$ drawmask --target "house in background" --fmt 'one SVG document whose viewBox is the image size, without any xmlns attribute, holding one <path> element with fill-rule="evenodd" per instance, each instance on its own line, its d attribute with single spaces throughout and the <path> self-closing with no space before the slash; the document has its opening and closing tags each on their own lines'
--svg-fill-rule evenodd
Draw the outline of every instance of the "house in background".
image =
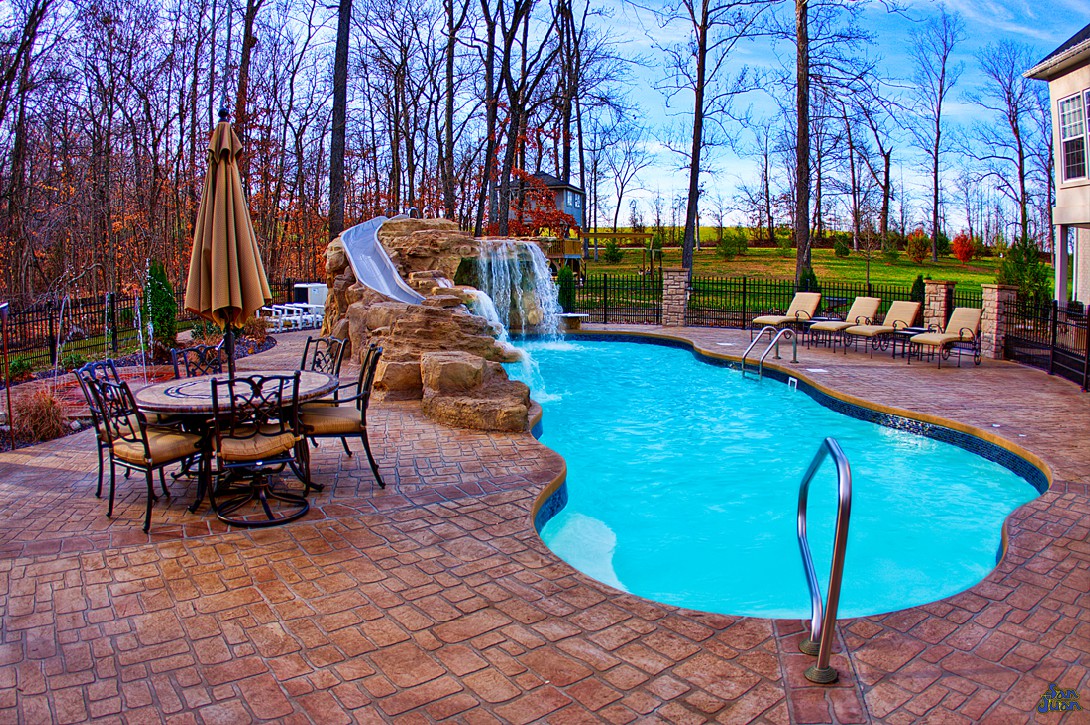
<svg viewBox="0 0 1090 725">
<path fill-rule="evenodd" d="M 570 183 L 561 180 L 549 174 L 542 172 L 538 172 L 532 176 L 544 183 L 547 188 L 554 193 L 555 205 L 557 209 L 570 215 L 574 218 L 577 226 L 581 229 L 585 228 L 583 213 L 585 195 L 582 189 Z"/>
<path fill-rule="evenodd" d="M 1090 138 L 1090 25 L 1089 24 L 1024 73 L 1024 77 L 1048 82 L 1053 123 L 1056 204 L 1053 210 L 1053 223 L 1058 227 L 1055 264 L 1055 281 L 1056 299 L 1062 304 L 1066 303 L 1068 256 L 1068 229 L 1075 235 L 1072 288 L 1074 299 L 1084 303 L 1090 302 L 1090 167 L 1088 163 Z"/>
</svg>

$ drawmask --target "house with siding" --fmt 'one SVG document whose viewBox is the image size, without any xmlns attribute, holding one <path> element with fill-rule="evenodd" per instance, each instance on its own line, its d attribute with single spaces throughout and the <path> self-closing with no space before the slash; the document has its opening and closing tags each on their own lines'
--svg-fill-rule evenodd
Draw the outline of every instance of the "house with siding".
<svg viewBox="0 0 1090 725">
<path fill-rule="evenodd" d="M 1053 124 L 1056 201 L 1053 211 L 1053 223 L 1057 226 L 1056 265 L 1056 297 L 1059 302 L 1066 303 L 1069 233 L 1074 235 L 1074 249 L 1072 291 L 1074 299 L 1084 303 L 1090 302 L 1090 169 L 1087 156 L 1090 136 L 1090 25 L 1087 25 L 1022 75 L 1048 83 Z"/>
</svg>

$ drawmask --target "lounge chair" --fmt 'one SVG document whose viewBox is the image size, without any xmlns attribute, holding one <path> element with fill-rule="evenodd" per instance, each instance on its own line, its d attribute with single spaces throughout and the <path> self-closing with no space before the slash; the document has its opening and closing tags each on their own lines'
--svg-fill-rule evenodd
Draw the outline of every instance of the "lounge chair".
<svg viewBox="0 0 1090 725">
<path fill-rule="evenodd" d="M 891 305 L 881 324 L 853 325 L 843 330 L 845 353 L 850 341 L 857 342 L 861 340 L 867 341 L 872 351 L 878 349 L 885 349 L 894 333 L 912 326 L 918 316 L 921 306 L 920 302 L 895 301 Z"/>
<path fill-rule="evenodd" d="M 974 308 L 955 308 L 944 331 L 933 330 L 912 336 L 909 341 L 911 346 L 909 357 L 909 363 L 913 354 L 919 354 L 922 360 L 923 348 L 930 347 L 929 356 L 937 353 L 938 365 L 941 369 L 941 359 L 949 359 L 952 352 L 957 352 L 959 368 L 962 351 L 972 352 L 975 365 L 981 364 L 980 333 L 982 310 Z"/>
<path fill-rule="evenodd" d="M 844 320 L 823 320 L 813 323 L 809 329 L 809 338 L 813 341 L 815 334 L 820 339 L 832 341 L 834 346 L 842 331 L 853 326 L 871 324 L 877 317 L 881 299 L 874 297 L 856 297 Z"/>
<path fill-rule="evenodd" d="M 772 314 L 758 316 L 751 321 L 751 338 L 754 330 L 767 326 L 780 327 L 787 324 L 796 324 L 812 319 L 815 315 L 821 300 L 821 294 L 813 292 L 800 292 L 795 294 L 786 312 L 781 315 Z"/>
</svg>

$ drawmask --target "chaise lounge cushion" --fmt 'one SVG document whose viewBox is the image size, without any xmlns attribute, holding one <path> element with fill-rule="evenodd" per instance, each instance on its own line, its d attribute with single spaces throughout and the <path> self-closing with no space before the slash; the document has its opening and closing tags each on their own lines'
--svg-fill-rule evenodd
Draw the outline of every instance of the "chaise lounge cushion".
<svg viewBox="0 0 1090 725">
<path fill-rule="evenodd" d="M 766 325 L 777 326 L 792 322 L 813 319 L 821 300 L 821 293 L 801 292 L 796 293 L 787 311 L 782 315 L 764 315 L 754 318 L 751 324 L 755 326 L 762 326 Z"/>
<path fill-rule="evenodd" d="M 912 325 L 918 314 L 921 304 L 917 302 L 896 301 L 892 304 L 881 325 L 858 325 L 849 327 L 843 331 L 850 335 L 869 338 L 893 333 L 898 329 L 903 329 Z"/>
<path fill-rule="evenodd" d="M 856 297 L 847 315 L 845 320 L 830 320 L 815 322 L 810 328 L 810 332 L 839 332 L 849 327 L 868 323 L 876 317 L 881 302 L 881 298 L 871 297 Z"/>
<path fill-rule="evenodd" d="M 957 308 L 951 316 L 944 332 L 929 332 L 916 335 L 910 339 L 910 343 L 941 348 L 959 342 L 972 342 L 979 335 L 982 315 L 982 310 L 973 308 Z"/>
</svg>

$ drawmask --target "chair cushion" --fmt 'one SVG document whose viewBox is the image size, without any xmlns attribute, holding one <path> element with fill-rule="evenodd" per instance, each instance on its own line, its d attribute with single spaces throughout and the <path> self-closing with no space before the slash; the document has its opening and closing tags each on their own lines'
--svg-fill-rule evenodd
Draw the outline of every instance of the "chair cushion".
<svg viewBox="0 0 1090 725">
<path fill-rule="evenodd" d="M 218 443 L 217 454 L 223 461 L 255 461 L 279 456 L 291 450 L 300 439 L 293 432 L 280 432 L 279 426 L 266 426 L 262 433 L 246 437 L 225 437 Z M 240 435 L 246 435 L 251 431 L 241 430 Z"/>
<path fill-rule="evenodd" d="M 898 324 L 905 327 L 912 326 L 916 319 L 922 304 L 918 302 L 900 301 L 895 301 L 891 305 L 883 320 L 883 326 L 894 326 Z"/>
<path fill-rule="evenodd" d="M 148 443 L 152 466 L 157 466 L 194 455 L 200 452 L 201 437 L 194 434 L 170 430 L 148 429 L 147 433 Z M 116 457 L 129 463 L 140 465 L 145 464 L 143 443 L 119 440 L 112 445 L 113 452 Z"/>
<path fill-rule="evenodd" d="M 822 293 L 814 292 L 799 292 L 795 294 L 793 299 L 785 313 L 785 316 L 795 319 L 796 317 L 800 319 L 810 319 L 814 316 L 821 301 Z"/>
<path fill-rule="evenodd" d="M 948 321 L 945 332 L 956 336 L 960 334 L 963 341 L 971 341 L 980 333 L 982 310 L 974 308 L 956 308 Z"/>
<path fill-rule="evenodd" d="M 763 315 L 753 319 L 751 325 L 767 325 L 778 326 L 789 322 L 793 322 L 797 319 L 793 316 L 779 315 Z"/>
<path fill-rule="evenodd" d="M 937 347 L 941 348 L 947 345 L 962 341 L 962 337 L 956 333 L 941 333 L 934 332 L 930 333 L 922 333 L 911 337 L 910 342 L 914 344 Z M 965 341 L 972 339 L 967 337 Z"/>
<path fill-rule="evenodd" d="M 331 436 L 340 435 L 352 435 L 361 433 L 363 429 L 360 411 L 351 405 L 336 406 L 325 406 L 321 408 L 309 408 L 303 406 L 300 411 L 300 422 L 305 435 L 327 435 Z"/>
<path fill-rule="evenodd" d="M 845 317 L 845 320 L 853 323 L 863 323 L 862 318 L 866 318 L 867 322 L 875 320 L 881 303 L 881 299 L 876 297 L 869 297 L 864 296 L 855 298 L 851 307 Z"/>
<path fill-rule="evenodd" d="M 880 335 L 893 333 L 896 329 L 892 326 L 886 325 L 855 325 L 844 330 L 845 334 L 867 337 L 875 337 Z"/>
<path fill-rule="evenodd" d="M 811 325 L 810 332 L 817 331 L 839 332 L 851 327 L 856 323 L 849 321 L 842 321 L 830 320 L 817 322 Z"/>
</svg>

